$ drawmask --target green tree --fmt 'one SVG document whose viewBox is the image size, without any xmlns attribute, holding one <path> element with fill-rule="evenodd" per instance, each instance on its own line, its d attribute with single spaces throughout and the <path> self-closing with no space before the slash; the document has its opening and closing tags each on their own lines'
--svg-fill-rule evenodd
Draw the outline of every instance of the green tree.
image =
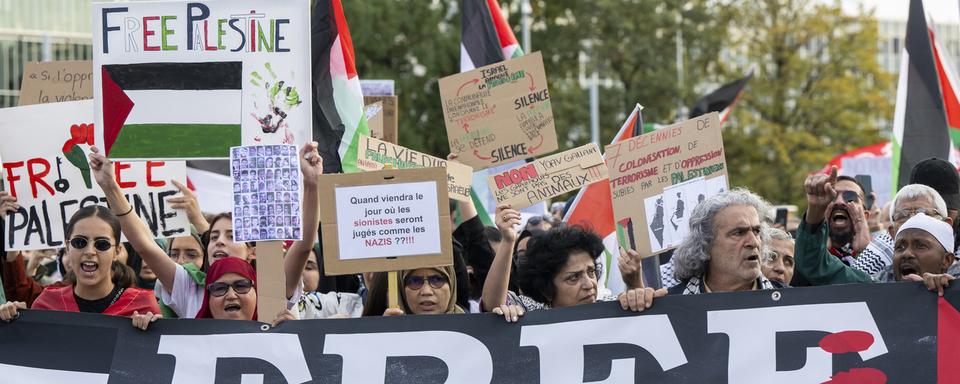
<svg viewBox="0 0 960 384">
<path fill-rule="evenodd" d="M 873 16 L 845 16 L 838 6 L 803 0 L 751 1 L 738 3 L 737 26 L 731 33 L 730 51 L 719 74 L 728 78 L 738 77 L 753 65 L 756 72 L 724 133 L 724 142 L 732 185 L 746 186 L 773 202 L 805 205 L 803 185 L 806 175 L 819 170 L 835 155 L 861 146 L 878 143 L 882 126 L 892 113 L 889 91 L 891 78 L 878 64 L 877 24 Z"/>
</svg>

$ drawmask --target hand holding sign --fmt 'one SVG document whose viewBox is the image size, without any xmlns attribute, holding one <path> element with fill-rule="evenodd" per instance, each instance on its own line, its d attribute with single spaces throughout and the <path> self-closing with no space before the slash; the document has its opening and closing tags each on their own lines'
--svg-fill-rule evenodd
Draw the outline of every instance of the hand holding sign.
<svg viewBox="0 0 960 384">
<path fill-rule="evenodd" d="M 496 224 L 502 236 L 504 241 L 511 243 L 515 242 L 518 236 L 517 233 L 516 228 L 521 222 L 521 214 L 509 204 L 501 204 L 496 207 Z"/>
<path fill-rule="evenodd" d="M 307 185 L 316 186 L 318 182 L 318 178 L 323 174 L 323 160 L 318 151 L 318 143 L 314 141 L 304 145 L 300 151 L 300 168 L 303 175 L 303 181 L 305 186 Z"/>
<path fill-rule="evenodd" d="M 11 195 L 5 191 L 0 191 L 0 216 L 4 216 L 15 211 L 19 209 L 19 206 L 16 202 L 17 198 Z"/>
<path fill-rule="evenodd" d="M 97 183 L 103 188 L 115 182 L 114 169 L 112 161 L 100 153 L 100 149 L 95 146 L 90 147 L 91 152 L 88 157 L 89 159 L 89 166 Z"/>
</svg>

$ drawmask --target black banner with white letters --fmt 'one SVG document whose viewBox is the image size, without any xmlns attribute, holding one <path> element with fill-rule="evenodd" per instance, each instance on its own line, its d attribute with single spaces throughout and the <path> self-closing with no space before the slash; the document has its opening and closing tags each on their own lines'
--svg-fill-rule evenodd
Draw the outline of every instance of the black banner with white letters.
<svg viewBox="0 0 960 384">
<path fill-rule="evenodd" d="M 820 287 L 658 298 L 652 308 L 639 314 L 621 310 L 615 302 L 527 313 L 519 323 L 509 324 L 492 314 L 288 321 L 273 329 L 254 322 L 207 320 L 159 320 L 145 332 L 132 327 L 130 319 L 97 315 L 25 310 L 17 321 L 0 324 L 0 382 L 9 383 L 285 383 L 621 383 L 625 382 L 686 383 L 934 383 L 960 379 L 951 365 L 960 353 L 960 289 L 950 288 L 943 300 L 916 282 Z"/>
</svg>

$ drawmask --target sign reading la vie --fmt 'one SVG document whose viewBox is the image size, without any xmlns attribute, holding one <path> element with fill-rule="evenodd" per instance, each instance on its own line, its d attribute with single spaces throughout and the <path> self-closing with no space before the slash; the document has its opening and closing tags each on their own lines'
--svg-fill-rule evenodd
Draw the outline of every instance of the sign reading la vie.
<svg viewBox="0 0 960 384">
<path fill-rule="evenodd" d="M 530 312 L 513 325 L 494 315 L 421 315 L 285 322 L 264 332 L 258 322 L 227 320 L 158 320 L 146 332 L 133 328 L 128 318 L 78 313 L 24 310 L 19 320 L 0 324 L 0 365 L 5 382 L 138 383 L 241 383 L 251 376 L 264 383 L 481 383 L 732 383 L 871 383 L 948 383 L 959 377 L 955 362 L 960 353 L 960 312 L 960 289 L 952 286 L 941 299 L 917 283 L 867 284 L 714 294 L 671 296 L 657 299 L 652 307 L 640 313 L 621 310 L 619 303 L 604 303 Z M 56 334 L 58 348 L 85 351 L 64 359 L 51 359 L 43 337 Z"/>
<path fill-rule="evenodd" d="M 228 158 L 230 147 L 244 145 L 304 144 L 312 139 L 309 0 L 274 1 L 252 0 L 243 2 L 221 1 L 188 2 L 182 1 L 99 3 L 93 5 L 95 124 L 97 128 L 96 142 L 112 159 L 183 159 Z"/>
</svg>

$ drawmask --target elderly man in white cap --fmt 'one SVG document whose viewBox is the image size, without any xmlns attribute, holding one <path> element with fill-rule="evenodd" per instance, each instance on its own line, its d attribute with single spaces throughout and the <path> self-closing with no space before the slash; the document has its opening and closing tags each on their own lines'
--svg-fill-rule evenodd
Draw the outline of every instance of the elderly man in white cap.
<svg viewBox="0 0 960 384">
<path fill-rule="evenodd" d="M 954 236 L 952 228 L 946 222 L 934 218 L 923 213 L 919 213 L 908 220 L 898 229 L 894 242 L 894 254 L 892 271 L 894 281 L 923 281 L 930 291 L 937 291 L 942 296 L 944 287 L 955 278 L 946 272 L 956 259 L 953 252 L 954 246 Z"/>
</svg>

